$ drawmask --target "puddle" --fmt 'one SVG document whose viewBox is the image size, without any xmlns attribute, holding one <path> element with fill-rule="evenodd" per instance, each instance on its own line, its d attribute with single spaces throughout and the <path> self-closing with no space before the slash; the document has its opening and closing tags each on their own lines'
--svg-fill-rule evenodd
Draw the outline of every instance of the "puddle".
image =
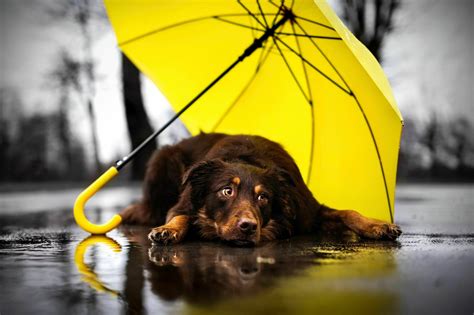
<svg viewBox="0 0 474 315">
<path fill-rule="evenodd" d="M 45 313 L 49 314 L 118 313 L 138 314 L 147 313 L 172 314 L 305 314 L 328 313 L 366 314 L 419 313 L 473 313 L 474 243 L 470 217 L 465 217 L 460 221 L 450 215 L 441 229 L 435 229 L 443 223 L 443 217 L 429 217 L 433 201 L 405 200 L 397 211 L 400 221 L 406 221 L 405 232 L 397 243 L 383 242 L 317 239 L 313 236 L 300 237 L 265 244 L 255 248 L 238 248 L 212 242 L 191 242 L 173 246 L 151 246 L 146 238 L 147 229 L 122 227 L 106 236 L 88 236 L 73 223 L 71 210 L 35 210 L 27 213 L 11 211 L 0 215 L 0 314 Z M 98 222 L 111 216 L 118 209 L 97 206 L 89 210 L 91 221 Z M 410 220 L 413 212 L 428 219 L 422 221 Z M 461 211 L 467 211 L 469 203 L 464 202 Z M 443 209 L 435 213 L 451 213 Z M 429 198 L 424 192 L 420 198 Z"/>
</svg>

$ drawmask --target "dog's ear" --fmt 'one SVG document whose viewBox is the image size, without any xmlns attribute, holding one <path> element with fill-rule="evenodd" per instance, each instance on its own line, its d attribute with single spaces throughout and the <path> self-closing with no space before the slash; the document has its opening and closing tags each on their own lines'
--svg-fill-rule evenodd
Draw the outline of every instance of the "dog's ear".
<svg viewBox="0 0 474 315">
<path fill-rule="evenodd" d="M 294 219 L 295 215 L 295 202 L 294 198 L 298 198 L 295 180 L 289 171 L 282 168 L 276 167 L 272 167 L 267 171 L 267 175 L 271 182 L 275 183 L 273 189 L 275 193 L 275 205 L 276 215 L 282 215 L 288 220 Z"/>
<path fill-rule="evenodd" d="M 187 171 L 183 177 L 182 185 L 188 184 L 188 183 L 192 185 L 196 184 L 198 185 L 204 182 L 208 181 L 209 177 L 217 173 L 217 172 L 225 167 L 225 162 L 219 159 L 213 159 L 209 160 L 201 161 L 195 164 Z"/>
<path fill-rule="evenodd" d="M 219 159 L 212 159 L 199 162 L 193 165 L 185 174 L 182 181 L 183 187 L 189 185 L 191 189 L 192 200 L 193 204 L 200 203 L 202 202 L 208 189 L 210 181 L 213 177 L 226 167 L 225 162 Z"/>
<path fill-rule="evenodd" d="M 281 168 L 276 168 L 276 172 L 278 180 L 282 183 L 289 186 L 294 187 L 296 186 L 295 181 L 291 174 L 287 171 Z"/>
<path fill-rule="evenodd" d="M 289 187 L 294 187 L 296 186 L 295 181 L 293 177 L 289 172 L 282 168 L 278 167 L 271 167 L 273 168 L 268 169 L 266 173 L 266 175 L 270 178 L 276 179 L 279 184 L 279 187 L 281 185 Z"/>
</svg>

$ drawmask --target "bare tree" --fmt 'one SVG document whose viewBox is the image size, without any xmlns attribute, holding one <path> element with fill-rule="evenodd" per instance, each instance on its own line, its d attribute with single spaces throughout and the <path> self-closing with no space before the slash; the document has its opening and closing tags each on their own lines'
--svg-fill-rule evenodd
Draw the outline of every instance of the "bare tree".
<svg viewBox="0 0 474 315">
<path fill-rule="evenodd" d="M 97 166 L 99 165 L 97 136 L 96 127 L 96 118 L 94 113 L 92 100 L 95 94 L 95 65 L 92 56 L 92 44 L 93 40 L 91 30 L 91 21 L 95 20 L 95 22 L 106 21 L 106 15 L 102 6 L 97 5 L 97 2 L 86 0 L 65 0 L 58 3 L 49 10 L 52 15 L 56 17 L 72 17 L 76 24 L 80 26 L 81 33 L 83 37 L 83 70 L 87 85 L 83 87 L 86 98 L 85 103 L 86 103 L 92 127 L 92 135 L 94 151 L 94 159 Z M 136 67 L 122 54 L 122 72 L 123 94 L 129 137 L 133 149 L 144 139 L 152 133 L 152 130 L 145 110 L 141 93 L 141 88 L 140 73 Z M 136 157 L 132 167 L 132 179 L 142 179 L 147 161 L 151 153 L 156 149 L 156 145 L 151 145 Z"/>
<path fill-rule="evenodd" d="M 436 113 L 436 111 L 432 111 L 430 118 L 424 129 L 424 130 L 420 136 L 420 141 L 425 147 L 428 151 L 430 157 L 431 163 L 430 171 L 432 175 L 436 176 L 440 175 L 442 171 L 446 168 L 446 163 L 444 163 L 442 158 L 448 150 L 449 142 L 444 132 L 445 128 L 445 122 L 440 119 Z"/>
<path fill-rule="evenodd" d="M 82 52 L 83 58 L 82 62 L 84 71 L 81 71 L 80 76 L 83 76 L 83 80 L 84 84 L 80 86 L 82 89 L 81 94 L 84 95 L 84 103 L 86 104 L 91 126 L 91 134 L 93 150 L 94 165 L 97 172 L 100 172 L 99 145 L 98 146 L 97 125 L 96 116 L 94 110 L 93 100 L 95 96 L 95 86 L 96 82 L 95 71 L 95 64 L 92 52 L 92 40 L 91 23 L 93 19 L 105 19 L 105 14 L 103 8 L 93 1 L 87 0 L 65 0 L 54 4 L 49 10 L 50 14 L 55 17 L 62 18 L 72 18 L 79 27 L 82 37 Z"/>
<path fill-rule="evenodd" d="M 474 152 L 474 148 L 473 141 L 469 138 L 473 133 L 473 129 L 468 119 L 464 117 L 459 117 L 453 121 L 450 127 L 450 132 L 453 139 L 452 152 L 453 155 L 457 161 L 457 165 L 456 170 L 459 175 L 466 175 L 465 173 L 469 171 L 472 173 L 474 164 L 473 162 L 469 163 L 469 156 Z"/>
<path fill-rule="evenodd" d="M 386 35 L 393 30 L 393 17 L 395 12 L 400 5 L 401 0 L 341 0 L 343 16 L 348 26 L 356 37 L 367 46 L 367 47 L 378 60 L 381 61 L 381 49 Z"/>
<path fill-rule="evenodd" d="M 17 146 L 15 143 L 19 130 L 19 126 L 18 122 L 23 113 L 22 114 L 23 103 L 17 90 L 13 88 L 1 86 L 0 89 L 0 181 L 11 180 L 15 166 L 12 152 Z"/>
<path fill-rule="evenodd" d="M 64 154 L 66 163 L 66 169 L 70 169 L 72 165 L 73 155 L 72 151 L 71 136 L 72 138 L 69 121 L 69 111 L 71 103 L 70 95 L 74 92 L 77 92 L 80 97 L 82 90 L 80 81 L 81 69 L 83 66 L 80 62 L 72 57 L 65 49 L 61 49 L 59 53 L 59 57 L 55 63 L 55 67 L 49 77 L 49 81 L 56 89 L 59 93 L 58 108 L 58 135 L 59 143 Z"/>
</svg>

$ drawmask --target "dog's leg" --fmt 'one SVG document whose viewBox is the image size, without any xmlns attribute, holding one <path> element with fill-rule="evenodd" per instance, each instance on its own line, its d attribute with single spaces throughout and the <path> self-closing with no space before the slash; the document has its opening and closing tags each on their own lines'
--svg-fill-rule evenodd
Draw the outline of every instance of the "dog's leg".
<svg viewBox="0 0 474 315">
<path fill-rule="evenodd" d="M 402 232 L 398 225 L 389 223 L 375 219 L 368 218 L 353 210 L 335 210 L 322 205 L 319 214 L 320 224 L 328 226 L 338 226 L 342 225 L 350 230 L 363 237 L 371 239 L 386 239 L 395 240 Z"/>
<path fill-rule="evenodd" d="M 122 218 L 122 223 L 126 224 L 152 225 L 151 215 L 151 211 L 148 209 L 147 205 L 142 202 L 138 202 L 130 205 L 121 212 L 120 215 Z"/>
<path fill-rule="evenodd" d="M 177 243 L 183 240 L 189 228 L 190 222 L 190 216 L 186 215 L 180 215 L 173 217 L 167 224 L 152 229 L 148 236 L 149 239 L 154 243 L 162 244 L 166 245 L 170 243 L 172 244 Z"/>
<path fill-rule="evenodd" d="M 191 216 L 192 206 L 190 198 L 190 194 L 187 190 L 191 188 L 187 187 L 180 197 L 180 199 L 176 205 L 167 212 L 166 224 L 152 229 L 148 236 L 149 239 L 154 243 L 162 244 L 177 243 L 183 240 L 187 233 L 191 224 Z"/>
<path fill-rule="evenodd" d="M 159 151 L 155 152 L 148 163 L 144 181 L 143 192 L 143 200 L 127 207 L 120 214 L 125 224 L 136 224 L 154 226 L 164 223 L 167 212 L 170 208 L 178 202 L 181 186 L 181 180 L 185 167 L 183 163 L 184 157 L 180 148 L 176 146 L 166 146 Z"/>
<path fill-rule="evenodd" d="M 181 149 L 176 146 L 166 146 L 152 156 L 148 163 L 144 181 L 143 196 L 143 209 L 149 211 L 149 220 L 148 224 L 155 225 L 163 224 L 168 212 L 174 205 L 178 203 L 181 190 L 181 181 L 185 168 L 184 162 L 185 158 Z"/>
</svg>

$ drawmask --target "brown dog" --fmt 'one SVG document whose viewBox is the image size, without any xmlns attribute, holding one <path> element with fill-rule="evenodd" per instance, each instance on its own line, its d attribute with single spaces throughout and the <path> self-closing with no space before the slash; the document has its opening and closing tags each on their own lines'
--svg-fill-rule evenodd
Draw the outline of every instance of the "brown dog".
<svg viewBox="0 0 474 315">
<path fill-rule="evenodd" d="M 352 210 L 335 210 L 319 203 L 306 186 L 295 162 L 279 144 L 258 136 L 214 134 L 201 134 L 171 146 L 165 147 L 156 153 L 149 161 L 145 178 L 143 200 L 139 203 L 130 206 L 121 213 L 125 223 L 154 225 L 158 227 L 152 229 L 148 238 L 155 243 L 165 244 L 181 242 L 185 237 L 199 237 L 203 239 L 220 239 L 241 246 L 255 245 L 262 241 L 286 238 L 296 234 L 316 232 L 323 230 L 331 232 L 349 230 L 363 237 L 374 239 L 395 239 L 402 233 L 398 226 L 373 219 L 367 218 Z"/>
</svg>

